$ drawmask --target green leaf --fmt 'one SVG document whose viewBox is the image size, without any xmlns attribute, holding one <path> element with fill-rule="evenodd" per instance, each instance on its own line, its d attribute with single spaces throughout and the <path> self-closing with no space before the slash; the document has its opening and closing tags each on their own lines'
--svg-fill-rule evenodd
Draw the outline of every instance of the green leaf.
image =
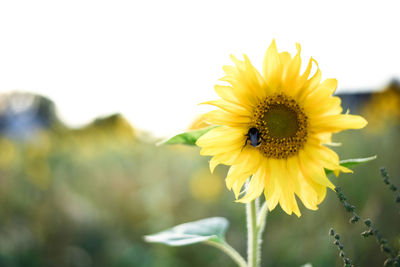
<svg viewBox="0 0 400 267">
<path fill-rule="evenodd" d="M 341 166 L 349 168 L 350 167 L 363 163 L 371 161 L 376 159 L 377 158 L 376 154 L 375 156 L 373 156 L 365 158 L 351 159 L 341 160 L 340 163 Z M 333 173 L 333 172 L 334 171 L 325 169 L 325 172 L 328 176 L 328 174 Z"/>
<path fill-rule="evenodd" d="M 181 224 L 174 227 L 152 235 L 148 235 L 144 237 L 145 241 L 155 243 L 160 243 L 165 244 L 171 246 L 183 246 L 207 241 L 211 240 L 215 242 L 221 243 L 223 242 L 225 233 L 228 227 L 229 223 L 227 219 L 222 217 L 214 217 L 187 223 Z"/>
<path fill-rule="evenodd" d="M 159 145 L 170 144 L 179 144 L 192 145 L 192 146 L 196 145 L 196 141 L 203 135 L 209 131 L 218 126 L 213 126 L 195 131 L 191 131 L 179 134 L 165 141 L 160 142 Z"/>
</svg>

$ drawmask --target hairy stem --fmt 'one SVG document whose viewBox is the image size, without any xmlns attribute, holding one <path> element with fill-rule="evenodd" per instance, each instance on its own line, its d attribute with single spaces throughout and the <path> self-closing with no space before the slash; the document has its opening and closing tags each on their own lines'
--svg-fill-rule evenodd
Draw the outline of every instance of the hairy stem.
<svg viewBox="0 0 400 267">
<path fill-rule="evenodd" d="M 257 216 L 256 201 L 252 201 L 246 204 L 247 223 L 248 233 L 248 267 L 258 267 L 259 265 L 259 260 L 258 251 L 259 253 L 258 244 L 259 244 L 258 237 Z"/>
<path fill-rule="evenodd" d="M 238 265 L 240 267 L 247 267 L 247 263 L 246 262 L 240 254 L 232 247 L 227 243 L 225 241 L 221 242 L 217 242 L 209 240 L 209 241 L 204 242 L 207 244 L 215 247 L 221 250 L 231 257 Z"/>
<path fill-rule="evenodd" d="M 259 209 L 257 217 L 257 228 L 258 236 L 257 234 L 258 246 L 258 256 L 260 260 L 258 261 L 261 261 L 261 248 L 263 240 L 262 237 L 263 232 L 266 224 L 266 220 L 268 212 L 268 207 L 266 202 L 265 201 L 260 209 Z"/>
</svg>

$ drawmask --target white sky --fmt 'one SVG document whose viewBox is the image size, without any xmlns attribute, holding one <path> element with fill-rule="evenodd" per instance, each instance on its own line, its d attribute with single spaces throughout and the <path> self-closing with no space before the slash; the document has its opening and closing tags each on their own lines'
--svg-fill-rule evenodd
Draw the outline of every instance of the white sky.
<svg viewBox="0 0 400 267">
<path fill-rule="evenodd" d="M 380 88 L 392 78 L 400 76 L 400 1 L 236 1 L 232 0 L 196 1 L 148 1 L 87 1 L 81 0 L 55 1 L 0 1 L 0 93 L 17 90 L 43 94 L 55 101 L 60 117 L 70 125 L 76 127 L 89 122 L 94 118 L 119 111 L 130 120 L 135 127 L 151 132 L 157 136 L 166 136 L 183 130 L 188 126 L 195 115 L 205 111 L 197 103 L 216 98 L 212 87 L 223 74 L 221 65 L 230 64 L 229 54 L 233 54 L 239 57 L 245 52 L 256 67 L 260 68 L 265 51 L 272 39 L 276 39 L 278 50 L 295 52 L 295 42 L 301 42 L 304 62 L 311 56 L 317 59 L 324 78 L 333 77 L 339 79 L 339 90 Z"/>
</svg>

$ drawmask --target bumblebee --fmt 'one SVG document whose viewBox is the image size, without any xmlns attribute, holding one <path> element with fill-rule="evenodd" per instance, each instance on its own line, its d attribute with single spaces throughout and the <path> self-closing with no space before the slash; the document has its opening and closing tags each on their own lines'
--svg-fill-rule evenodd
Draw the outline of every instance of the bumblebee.
<svg viewBox="0 0 400 267">
<path fill-rule="evenodd" d="M 250 141 L 250 144 L 254 147 L 256 147 L 260 145 L 261 143 L 261 135 L 258 129 L 254 127 L 251 127 L 248 132 L 245 136 L 247 136 L 247 138 L 244 146 L 246 146 L 248 141 Z"/>
</svg>

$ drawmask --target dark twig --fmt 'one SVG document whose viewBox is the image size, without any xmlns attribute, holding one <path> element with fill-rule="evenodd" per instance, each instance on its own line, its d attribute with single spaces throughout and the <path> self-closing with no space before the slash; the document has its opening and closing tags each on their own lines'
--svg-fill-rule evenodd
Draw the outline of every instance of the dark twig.
<svg viewBox="0 0 400 267">
<path fill-rule="evenodd" d="M 380 245 L 381 251 L 385 253 L 389 257 L 385 261 L 384 266 L 400 266 L 400 254 L 395 252 L 390 246 L 385 238 L 381 234 L 378 229 L 374 227 L 370 219 L 365 219 L 364 223 L 368 229 L 360 234 L 364 237 L 375 236 L 378 243 Z M 352 213 L 353 216 L 350 220 L 351 223 L 354 223 L 360 220 L 361 218 L 355 211 L 355 207 L 346 201 L 346 198 L 341 188 L 336 186 L 335 190 L 340 201 L 348 213 Z"/>
<path fill-rule="evenodd" d="M 381 168 L 380 169 L 381 175 L 385 184 L 388 185 L 389 189 L 395 193 L 396 195 L 395 202 L 400 203 L 400 192 L 398 192 L 398 188 L 392 183 L 391 182 L 387 172 L 385 168 L 383 167 Z"/>
<path fill-rule="evenodd" d="M 350 222 L 352 223 L 356 223 L 357 222 L 361 219 L 359 215 L 355 212 L 355 207 L 346 201 L 346 198 L 341 188 L 336 186 L 335 191 L 340 201 L 345 208 L 347 212 L 353 213 L 351 214 L 354 215 L 350 218 Z"/>
<path fill-rule="evenodd" d="M 341 242 L 340 243 L 340 238 L 339 234 L 335 233 L 334 229 L 332 227 L 329 231 L 329 234 L 335 238 L 334 243 L 337 247 L 339 251 L 339 256 L 342 258 L 344 265 L 342 266 L 347 267 L 352 267 L 355 265 L 352 265 L 350 260 L 348 257 L 347 258 L 343 249 L 344 248 Z"/>
</svg>

